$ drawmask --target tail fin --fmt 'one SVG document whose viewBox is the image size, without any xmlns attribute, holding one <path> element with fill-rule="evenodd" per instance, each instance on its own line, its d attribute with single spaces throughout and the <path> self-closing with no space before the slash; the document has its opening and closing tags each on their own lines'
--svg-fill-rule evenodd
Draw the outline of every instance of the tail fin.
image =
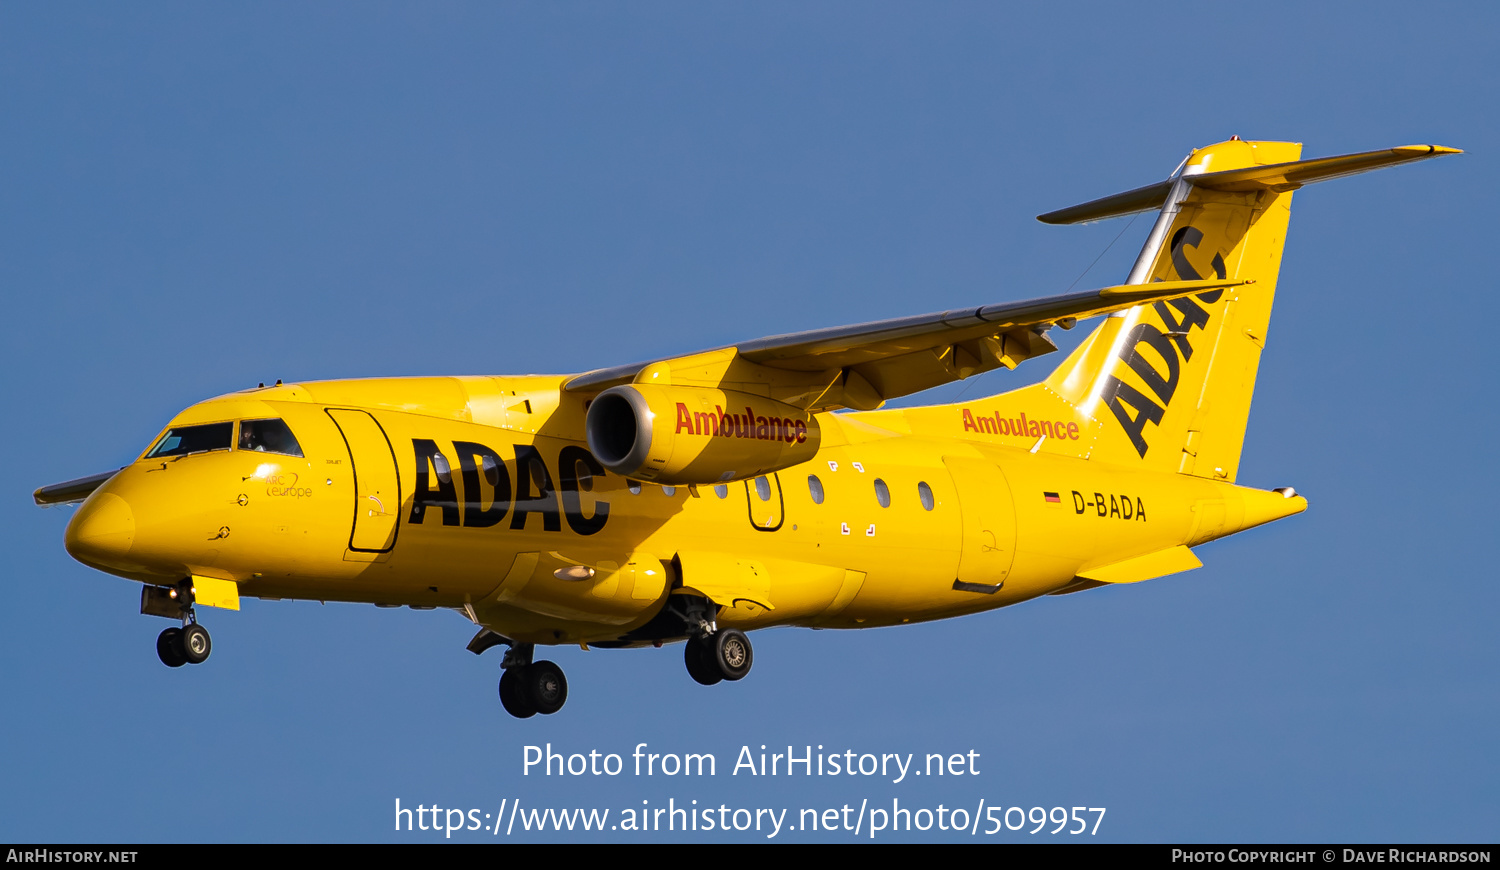
<svg viewBox="0 0 1500 870">
<path fill-rule="evenodd" d="M 1414 146 L 1299 162 L 1300 143 L 1242 141 L 1237 138 L 1192 152 L 1173 179 L 1039 217 L 1046 223 L 1076 223 L 1160 207 L 1160 213 L 1127 283 L 1215 277 L 1252 280 L 1251 284 L 1132 309 L 1109 317 L 1039 387 L 1049 400 L 1071 405 L 1075 418 L 1094 420 L 1094 437 L 1087 454 L 1103 460 L 1230 481 L 1235 480 L 1261 351 L 1265 343 L 1294 190 L 1307 183 L 1457 151 L 1436 146 Z"/>
</svg>

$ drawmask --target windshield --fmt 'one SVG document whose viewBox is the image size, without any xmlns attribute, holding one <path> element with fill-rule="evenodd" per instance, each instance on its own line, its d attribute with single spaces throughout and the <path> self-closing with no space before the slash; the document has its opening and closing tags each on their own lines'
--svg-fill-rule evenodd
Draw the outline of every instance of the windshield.
<svg viewBox="0 0 1500 870">
<path fill-rule="evenodd" d="M 243 421 L 240 425 L 239 450 L 265 452 L 300 457 L 304 455 L 298 442 L 287 425 L 279 418 Z"/>
<path fill-rule="evenodd" d="M 168 457 L 215 450 L 226 450 L 231 447 L 233 436 L 233 422 L 224 422 L 201 425 L 171 428 L 166 434 L 148 454 L 146 458 Z"/>
</svg>

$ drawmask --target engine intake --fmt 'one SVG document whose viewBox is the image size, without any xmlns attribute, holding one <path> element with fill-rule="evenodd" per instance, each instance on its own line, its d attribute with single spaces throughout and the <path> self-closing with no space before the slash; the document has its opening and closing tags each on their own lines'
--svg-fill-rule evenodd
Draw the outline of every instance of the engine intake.
<svg viewBox="0 0 1500 870">
<path fill-rule="evenodd" d="M 810 460 L 817 452 L 821 434 L 815 418 L 796 407 L 752 394 L 708 388 L 633 384 L 606 389 L 591 404 L 584 424 L 589 448 L 605 469 L 623 476 L 670 485 L 707 484 L 751 478 Z"/>
</svg>

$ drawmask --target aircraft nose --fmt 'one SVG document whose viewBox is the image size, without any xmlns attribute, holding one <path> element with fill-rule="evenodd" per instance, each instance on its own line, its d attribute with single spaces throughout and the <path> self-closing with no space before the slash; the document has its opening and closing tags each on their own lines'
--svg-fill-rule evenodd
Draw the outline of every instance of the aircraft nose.
<svg viewBox="0 0 1500 870">
<path fill-rule="evenodd" d="M 133 544 L 136 534 L 135 518 L 129 503 L 114 493 L 100 492 L 83 504 L 67 526 L 64 543 L 69 554 L 79 561 L 92 566 L 113 566 L 122 562 Z"/>
</svg>

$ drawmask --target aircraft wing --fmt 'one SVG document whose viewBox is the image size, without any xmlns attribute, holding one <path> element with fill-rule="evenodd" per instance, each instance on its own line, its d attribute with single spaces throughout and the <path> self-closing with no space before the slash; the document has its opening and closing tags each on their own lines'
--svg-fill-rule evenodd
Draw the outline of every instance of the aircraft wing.
<svg viewBox="0 0 1500 870">
<path fill-rule="evenodd" d="M 1249 283 L 1245 281 L 1201 280 L 1115 286 L 1037 299 L 767 337 L 690 355 L 595 370 L 570 378 L 563 387 L 570 392 L 595 392 L 635 381 L 648 372 L 672 371 L 672 383 L 703 385 L 758 384 L 782 400 L 813 411 L 844 407 L 869 410 L 886 401 L 1001 367 L 1012 368 L 1025 359 L 1057 350 L 1045 332 L 1055 324 L 1069 329 L 1077 319 L 1117 312 L 1141 304 Z"/>
<path fill-rule="evenodd" d="M 119 471 L 115 470 L 42 487 L 34 491 L 33 495 L 35 503 L 40 506 L 82 502 L 96 489 L 113 477 Z"/>
</svg>

